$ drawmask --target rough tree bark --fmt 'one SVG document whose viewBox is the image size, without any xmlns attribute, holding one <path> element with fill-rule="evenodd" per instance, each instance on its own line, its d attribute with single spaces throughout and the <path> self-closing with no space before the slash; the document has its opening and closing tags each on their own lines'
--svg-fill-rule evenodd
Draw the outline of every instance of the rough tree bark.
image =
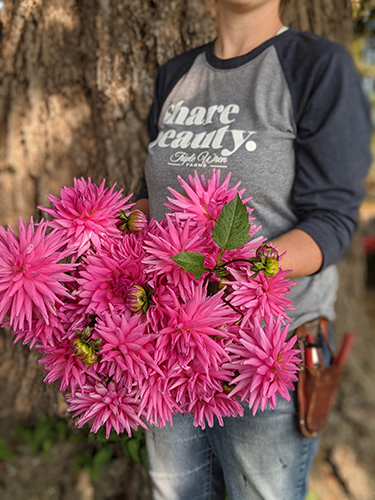
<svg viewBox="0 0 375 500">
<path fill-rule="evenodd" d="M 5 0 L 1 18 L 3 26 L 3 39 L 1 47 L 0 86 L 0 223 L 16 226 L 18 217 L 28 219 L 31 214 L 38 218 L 37 205 L 47 203 L 47 193 L 57 194 L 63 185 L 71 185 L 73 177 L 89 176 L 96 182 L 106 177 L 109 186 L 115 182 L 128 193 L 137 190 L 146 154 L 147 138 L 145 123 L 153 93 L 154 77 L 159 66 L 178 53 L 209 41 L 214 36 L 215 26 L 212 1 L 208 0 L 160 0 L 154 1 L 126 0 Z M 55 390 L 42 385 L 42 371 L 36 366 L 37 355 L 20 346 L 13 346 L 8 332 L 0 336 L 0 387 L 2 400 L 0 415 L 15 414 L 23 418 L 54 414 L 58 409 Z"/>
<path fill-rule="evenodd" d="M 330 39 L 347 47 L 349 47 L 352 35 L 351 22 L 350 0 L 293 0 L 293 3 L 284 15 L 284 20 L 287 25 L 291 25 L 304 31 L 311 31 L 319 35 Z"/>
</svg>

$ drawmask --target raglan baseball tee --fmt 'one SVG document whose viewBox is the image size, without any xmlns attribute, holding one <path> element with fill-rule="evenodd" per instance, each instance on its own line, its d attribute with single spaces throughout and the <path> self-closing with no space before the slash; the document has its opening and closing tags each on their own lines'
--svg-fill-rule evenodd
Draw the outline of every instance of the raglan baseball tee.
<svg viewBox="0 0 375 500">
<path fill-rule="evenodd" d="M 213 168 L 222 170 L 222 179 L 231 171 L 231 184 L 241 181 L 241 188 L 246 188 L 246 196 L 253 196 L 249 204 L 254 209 L 255 222 L 263 227 L 258 232 L 269 240 L 294 228 L 300 228 L 309 234 L 322 250 L 324 261 L 322 269 L 314 275 L 298 279 L 290 295 L 296 310 L 289 312 L 295 327 L 321 315 L 334 320 L 334 305 L 338 280 L 334 263 L 348 251 L 351 236 L 355 227 L 358 207 L 364 193 L 362 183 L 370 163 L 369 144 L 370 125 L 367 106 L 361 89 L 360 80 L 349 55 L 342 47 L 318 36 L 290 28 L 243 56 L 224 60 L 216 57 L 211 43 L 175 57 L 161 68 L 157 76 L 154 99 L 148 121 L 150 139 L 149 152 L 145 168 L 145 178 L 138 198 L 149 198 L 151 216 L 159 220 L 164 216 L 168 185 L 179 190 L 177 174 L 184 178 L 195 171 L 209 177 Z"/>
</svg>

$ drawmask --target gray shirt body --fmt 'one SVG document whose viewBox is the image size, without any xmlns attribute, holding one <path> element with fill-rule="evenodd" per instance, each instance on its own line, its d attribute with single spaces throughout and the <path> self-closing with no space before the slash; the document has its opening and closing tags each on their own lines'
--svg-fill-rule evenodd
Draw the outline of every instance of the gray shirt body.
<svg viewBox="0 0 375 500">
<path fill-rule="evenodd" d="M 262 226 L 258 233 L 270 240 L 299 225 L 300 219 L 296 213 L 292 197 L 296 176 L 296 142 L 299 133 L 294 98 L 274 43 L 270 43 L 240 64 L 234 64 L 221 67 L 212 64 L 214 55 L 207 56 L 207 50 L 198 51 L 187 71 L 173 86 L 160 107 L 157 119 L 157 137 L 150 143 L 145 172 L 149 195 L 151 216 L 160 221 L 166 211 L 164 204 L 168 195 L 167 186 L 180 190 L 177 174 L 184 178 L 195 171 L 209 178 L 213 168 L 222 170 L 222 180 L 231 171 L 231 185 L 241 180 L 241 187 L 246 189 L 245 197 L 251 196 L 250 207 L 254 208 L 255 223 Z M 293 302 L 295 309 L 287 312 L 296 327 L 305 322 L 321 316 L 333 321 L 338 279 L 336 267 L 332 264 L 325 266 L 318 274 L 298 279 L 289 296 Z"/>
</svg>

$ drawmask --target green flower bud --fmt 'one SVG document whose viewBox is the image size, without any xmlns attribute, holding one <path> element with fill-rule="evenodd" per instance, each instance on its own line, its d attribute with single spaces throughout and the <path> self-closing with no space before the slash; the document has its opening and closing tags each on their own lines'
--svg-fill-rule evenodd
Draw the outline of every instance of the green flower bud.
<svg viewBox="0 0 375 500">
<path fill-rule="evenodd" d="M 147 219 L 144 213 L 137 209 L 133 210 L 133 211 L 125 213 L 124 211 L 120 211 L 119 218 L 118 216 L 119 221 L 117 225 L 118 228 L 124 235 L 128 229 L 131 233 L 137 233 L 143 230 L 147 225 Z"/>
<path fill-rule="evenodd" d="M 223 393 L 228 394 L 235 388 L 235 386 L 230 384 L 227 382 L 222 382 Z"/>
<path fill-rule="evenodd" d="M 101 343 L 101 339 L 89 340 L 90 334 L 90 328 L 88 325 L 83 331 L 79 330 L 75 331 L 79 337 L 72 341 L 71 347 L 73 352 L 78 358 L 82 360 L 84 364 L 91 366 L 95 364 L 98 360 L 98 356 L 97 352 L 102 348 L 98 345 Z"/>
<path fill-rule="evenodd" d="M 279 261 L 272 258 L 267 258 L 266 260 L 264 273 L 266 277 L 271 277 L 275 276 L 278 272 L 279 268 Z"/>
<path fill-rule="evenodd" d="M 278 251 L 271 245 L 263 244 L 265 245 L 261 245 L 257 250 L 256 255 L 260 260 L 264 265 L 267 259 L 272 259 L 278 261 L 279 259 Z"/>
<path fill-rule="evenodd" d="M 149 299 L 146 291 L 143 287 L 139 285 L 133 284 L 129 289 L 128 293 L 127 302 L 130 309 L 133 313 L 137 314 L 142 312 L 142 311 L 146 312 L 149 304 Z"/>
<path fill-rule="evenodd" d="M 266 277 L 272 277 L 276 275 L 279 269 L 279 258 L 278 251 L 271 245 L 264 244 L 259 247 L 256 252 L 256 257 L 249 259 L 252 264 L 252 269 L 253 273 L 252 277 L 256 277 L 260 271 L 263 271 Z"/>
<path fill-rule="evenodd" d="M 91 366 L 95 364 L 98 360 L 98 356 L 95 351 L 95 347 L 86 342 L 81 338 L 76 338 L 71 345 L 73 352 L 78 358 L 82 360 L 84 364 Z"/>
</svg>

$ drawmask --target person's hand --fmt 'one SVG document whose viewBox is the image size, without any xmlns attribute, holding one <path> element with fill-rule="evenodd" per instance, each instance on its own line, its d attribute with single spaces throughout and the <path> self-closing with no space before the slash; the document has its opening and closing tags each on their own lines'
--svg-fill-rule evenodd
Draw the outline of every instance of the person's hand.
<svg viewBox="0 0 375 500">
<path fill-rule="evenodd" d="M 281 261 L 281 266 L 283 270 L 293 270 L 288 276 L 288 278 L 296 278 L 310 275 L 319 271 L 323 264 L 323 255 L 321 249 L 312 237 L 304 231 L 300 229 L 292 229 L 292 230 L 272 240 L 272 246 L 278 248 L 279 255 L 286 252 Z"/>
<path fill-rule="evenodd" d="M 137 200 L 135 204 L 132 208 L 132 210 L 138 209 L 139 210 L 143 212 L 146 216 L 149 221 L 150 216 L 149 205 L 149 199 L 145 198 L 143 198 L 138 200 Z"/>
</svg>

